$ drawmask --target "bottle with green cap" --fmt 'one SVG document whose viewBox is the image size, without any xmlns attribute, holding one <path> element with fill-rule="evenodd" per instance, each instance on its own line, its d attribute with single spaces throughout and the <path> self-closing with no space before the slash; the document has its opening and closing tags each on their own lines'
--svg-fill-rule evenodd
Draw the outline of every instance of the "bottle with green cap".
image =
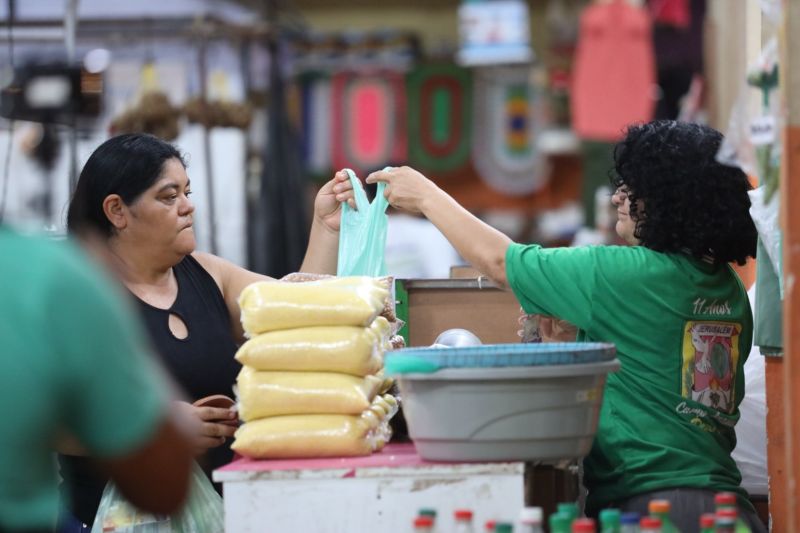
<svg viewBox="0 0 800 533">
<path fill-rule="evenodd" d="M 419 518 L 423 518 L 430 519 L 429 531 L 434 532 L 435 530 L 435 525 L 437 513 L 436 509 L 430 508 L 419 508 L 417 515 Z"/>
<path fill-rule="evenodd" d="M 600 524 L 600 533 L 621 533 L 621 512 L 617 509 L 605 509 L 600 512 L 599 518 Z"/>
<path fill-rule="evenodd" d="M 557 512 L 549 516 L 549 529 L 550 533 L 571 533 L 571 526 L 572 518 L 568 515 Z"/>
<path fill-rule="evenodd" d="M 578 516 L 578 507 L 576 503 L 572 502 L 562 502 L 557 505 L 557 513 L 565 515 L 569 517 L 569 524 L 571 528 L 572 523 Z"/>
<path fill-rule="evenodd" d="M 511 523 L 500 522 L 495 524 L 495 533 L 512 533 L 513 531 L 513 524 Z"/>
<path fill-rule="evenodd" d="M 679 533 L 679 531 L 670 518 L 671 504 L 670 500 L 660 499 L 655 499 L 650 501 L 648 507 L 649 515 L 661 519 L 661 529 L 663 533 Z"/>
</svg>

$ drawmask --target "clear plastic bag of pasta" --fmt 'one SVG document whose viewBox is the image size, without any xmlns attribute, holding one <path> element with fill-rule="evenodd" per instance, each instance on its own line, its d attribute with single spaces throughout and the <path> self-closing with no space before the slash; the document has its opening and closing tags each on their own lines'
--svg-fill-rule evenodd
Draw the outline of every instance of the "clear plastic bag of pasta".
<svg viewBox="0 0 800 533">
<path fill-rule="evenodd" d="M 391 435 L 389 420 L 397 411 L 397 400 L 389 394 L 375 398 L 371 406 L 359 415 L 296 415 L 269 417 L 247 422 L 237 430 L 232 448 L 238 453 L 252 459 L 277 459 L 363 456 L 379 450 L 387 443 Z"/>
<path fill-rule="evenodd" d="M 157 515 L 141 511 L 128 502 L 113 483 L 108 483 L 103 493 L 91 533 L 220 533 L 224 533 L 223 506 L 222 499 L 215 490 L 201 468 L 195 462 L 191 475 L 189 496 L 182 510 L 172 515 Z"/>
<path fill-rule="evenodd" d="M 337 326 L 325 326 L 273 331 L 257 335 L 246 342 L 237 350 L 236 358 L 241 364 L 263 371 L 337 372 L 358 376 L 365 376 L 377 372 L 382 366 L 384 345 L 391 331 L 389 323 L 382 317 L 377 317 L 369 327 Z"/>
<path fill-rule="evenodd" d="M 350 285 L 359 277 L 338 277 L 330 275 L 298 272 L 288 274 L 281 279 L 281 281 L 296 283 L 305 283 L 323 281 L 329 282 L 333 285 Z M 381 315 L 391 322 L 397 321 L 395 309 L 394 284 L 394 278 L 390 276 L 375 277 L 375 281 L 386 288 L 388 292 Z"/>
<path fill-rule="evenodd" d="M 272 331 L 317 326 L 369 326 L 382 310 L 389 293 L 384 283 L 375 278 L 365 277 L 355 277 L 345 281 L 339 278 L 309 283 L 289 283 L 277 281 L 265 281 L 253 283 L 244 289 L 239 298 L 242 325 L 247 333 L 251 335 Z"/>
<path fill-rule="evenodd" d="M 384 379 L 376 376 L 358 377 L 346 374 L 326 372 L 280 372 L 258 371 L 244 366 L 237 379 L 240 418 L 246 422 L 261 418 L 286 415 L 307 414 L 333 414 L 356 415 L 368 408 L 383 385 Z"/>
</svg>

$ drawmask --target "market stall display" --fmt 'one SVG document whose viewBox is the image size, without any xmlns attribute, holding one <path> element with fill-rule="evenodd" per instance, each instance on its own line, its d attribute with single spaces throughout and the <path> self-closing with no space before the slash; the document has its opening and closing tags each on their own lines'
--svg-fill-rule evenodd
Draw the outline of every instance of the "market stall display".
<svg viewBox="0 0 800 533">
<path fill-rule="evenodd" d="M 246 457 L 262 459 L 272 458 L 327 457 L 367 455 L 382 448 L 390 438 L 389 421 L 398 409 L 397 400 L 387 392 L 393 383 L 382 376 L 383 353 L 391 348 L 392 325 L 384 316 L 379 316 L 387 307 L 389 278 L 350 277 L 318 279 L 302 282 L 259 282 L 246 287 L 241 296 L 242 322 L 246 332 L 252 336 L 239 350 L 236 357 L 244 366 L 237 379 L 237 393 L 240 417 L 245 423 L 238 431 L 232 448 Z"/>
</svg>

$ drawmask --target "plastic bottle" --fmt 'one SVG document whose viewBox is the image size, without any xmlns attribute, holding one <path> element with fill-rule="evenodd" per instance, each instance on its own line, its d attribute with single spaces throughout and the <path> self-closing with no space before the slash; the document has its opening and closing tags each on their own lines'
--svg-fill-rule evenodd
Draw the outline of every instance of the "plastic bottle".
<svg viewBox="0 0 800 533">
<path fill-rule="evenodd" d="M 519 522 L 519 531 L 525 533 L 543 533 L 542 520 L 543 522 L 543 511 L 541 507 L 525 507 L 520 511 Z"/>
<path fill-rule="evenodd" d="M 715 509 L 717 513 L 724 509 L 732 509 L 737 512 L 735 529 L 735 533 L 749 533 L 750 529 L 742 519 L 738 517 L 737 497 L 735 493 L 727 492 L 722 492 L 715 495 Z"/>
<path fill-rule="evenodd" d="M 701 515 L 700 520 L 700 533 L 714 533 L 715 521 L 715 515 L 711 513 L 706 513 Z"/>
<path fill-rule="evenodd" d="M 556 512 L 558 513 L 551 514 L 549 518 L 549 529 L 550 533 L 571 533 L 571 523 L 572 521 L 571 516 Z"/>
<path fill-rule="evenodd" d="M 667 500 L 658 499 L 649 501 L 648 509 L 650 516 L 656 517 L 661 520 L 661 527 L 662 533 L 679 533 L 678 529 L 671 520 L 669 515 L 671 510 L 671 503 Z"/>
<path fill-rule="evenodd" d="M 736 519 L 731 517 L 719 516 L 719 513 L 715 519 L 715 533 L 735 533 L 736 527 Z"/>
<path fill-rule="evenodd" d="M 718 518 L 722 518 L 726 519 L 733 520 L 735 525 L 735 533 L 750 533 L 751 531 L 749 527 L 743 520 L 739 518 L 738 514 L 738 510 L 735 508 L 722 508 L 717 511 L 716 516 Z"/>
<path fill-rule="evenodd" d="M 562 502 L 557 505 L 557 513 L 565 515 L 569 517 L 569 522 L 570 529 L 573 522 L 578 516 L 578 507 L 576 503 L 572 502 Z"/>
<path fill-rule="evenodd" d="M 660 519 L 656 517 L 651 517 L 650 516 L 641 518 L 640 523 L 640 533 L 662 533 L 662 524 Z"/>
<path fill-rule="evenodd" d="M 634 512 L 622 513 L 620 520 L 621 524 L 621 533 L 639 533 L 640 514 Z"/>
<path fill-rule="evenodd" d="M 414 529 L 413 528 L 414 533 L 432 533 L 434 524 L 432 517 L 428 516 L 419 516 L 414 519 L 413 525 Z"/>
<path fill-rule="evenodd" d="M 601 511 L 599 516 L 600 528 L 601 533 L 621 533 L 621 512 L 617 509 L 605 509 Z"/>
<path fill-rule="evenodd" d="M 474 533 L 473 520 L 473 512 L 468 509 L 459 509 L 454 511 L 455 526 L 454 531 L 456 533 Z"/>
<path fill-rule="evenodd" d="M 487 533 L 494 533 L 495 531 L 496 521 L 494 520 L 488 520 L 487 522 L 486 520 L 484 527 L 484 531 Z"/>
<path fill-rule="evenodd" d="M 513 524 L 511 523 L 496 523 L 495 528 L 495 533 L 512 533 L 513 531 Z"/>
<path fill-rule="evenodd" d="M 436 527 L 436 521 L 437 513 L 436 509 L 430 508 L 419 508 L 417 515 L 419 517 L 426 517 L 430 518 L 432 522 L 430 527 L 430 531 L 434 532 Z"/>
<path fill-rule="evenodd" d="M 573 521 L 572 526 L 572 533 L 596 533 L 596 528 L 595 521 L 590 518 L 578 518 Z"/>
</svg>

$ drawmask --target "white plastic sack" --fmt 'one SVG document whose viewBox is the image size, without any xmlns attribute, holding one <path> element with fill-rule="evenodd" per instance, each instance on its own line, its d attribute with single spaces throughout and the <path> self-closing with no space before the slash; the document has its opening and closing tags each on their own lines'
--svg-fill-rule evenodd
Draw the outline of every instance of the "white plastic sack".
<svg viewBox="0 0 800 533">
<path fill-rule="evenodd" d="M 757 346 L 753 346 L 750 354 L 744 366 L 745 380 L 745 395 L 739 408 L 741 416 L 736 426 L 737 445 L 732 454 L 742 475 L 742 486 L 752 495 L 768 495 L 766 429 L 766 403 L 765 358 L 761 355 Z M 748 292 L 751 304 L 755 301 L 755 285 Z"/>
</svg>

